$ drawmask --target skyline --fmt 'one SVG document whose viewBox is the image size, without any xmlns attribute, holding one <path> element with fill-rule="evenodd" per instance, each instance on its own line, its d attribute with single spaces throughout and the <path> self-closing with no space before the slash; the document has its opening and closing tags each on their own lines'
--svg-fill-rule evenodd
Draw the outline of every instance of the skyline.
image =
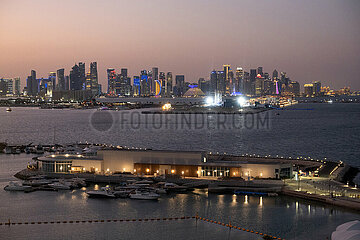
<svg viewBox="0 0 360 240">
<path fill-rule="evenodd" d="M 150 3 L 139 1 L 109 1 L 105 2 L 87 1 L 54 1 L 50 2 L 39 0 L 30 2 L 4 0 L 0 5 L 0 48 L 2 53 L 0 59 L 0 77 L 20 77 L 23 87 L 31 69 L 37 70 L 38 76 L 47 77 L 49 72 L 64 68 L 68 74 L 74 63 L 82 61 L 88 64 L 93 61 L 98 62 L 99 81 L 103 86 L 107 85 L 106 69 L 111 67 L 116 69 L 127 68 L 131 77 L 137 75 L 143 69 L 159 67 L 159 71 L 171 71 L 174 75 L 184 74 L 188 82 L 196 82 L 201 77 L 208 79 L 211 70 L 220 68 L 224 64 L 230 64 L 234 70 L 238 67 L 249 69 L 263 66 L 265 71 L 270 73 L 274 70 L 285 71 L 292 80 L 297 81 L 302 85 L 309 82 L 320 81 L 325 85 L 338 89 L 347 85 L 354 89 L 360 89 L 360 83 L 357 71 L 360 66 L 360 31 L 358 27 L 360 3 L 353 1 L 313 1 L 277 1 L 273 2 L 229 1 L 225 4 L 220 1 L 185 1 L 179 2 L 158 0 Z"/>
</svg>

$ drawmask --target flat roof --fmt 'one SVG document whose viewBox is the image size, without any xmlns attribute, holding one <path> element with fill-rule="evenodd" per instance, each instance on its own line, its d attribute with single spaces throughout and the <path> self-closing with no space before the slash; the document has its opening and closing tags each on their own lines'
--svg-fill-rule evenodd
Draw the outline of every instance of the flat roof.
<svg viewBox="0 0 360 240">
<path fill-rule="evenodd" d="M 81 160 L 96 160 L 101 161 L 104 159 L 101 159 L 96 156 L 88 156 L 69 154 L 60 154 L 62 155 L 57 154 L 55 155 L 50 155 L 36 158 L 38 159 L 36 160 L 43 161 L 54 161 L 52 162 L 60 161 L 64 161 Z"/>
</svg>

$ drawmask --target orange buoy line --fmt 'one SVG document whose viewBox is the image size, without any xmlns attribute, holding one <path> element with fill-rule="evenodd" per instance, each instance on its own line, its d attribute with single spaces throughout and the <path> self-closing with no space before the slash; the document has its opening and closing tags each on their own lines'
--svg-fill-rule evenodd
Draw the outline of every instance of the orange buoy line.
<svg viewBox="0 0 360 240">
<path fill-rule="evenodd" d="M 202 217 L 200 217 L 197 215 L 196 214 L 195 218 L 203 221 L 212 223 L 227 227 L 232 228 L 239 230 L 241 230 L 247 232 L 264 236 L 267 236 L 273 239 L 281 240 L 285 240 L 285 239 L 277 237 L 267 234 L 262 233 L 257 231 L 254 231 L 249 229 L 243 228 L 236 226 L 235 226 L 230 223 L 228 223 L 228 224 L 217 221 L 216 221 Z"/>
<path fill-rule="evenodd" d="M 179 220 L 194 219 L 197 217 L 193 216 L 185 216 L 181 217 L 177 217 L 159 218 L 154 218 L 148 219 L 150 218 L 140 219 L 114 219 L 86 220 L 75 220 L 65 221 L 67 220 L 61 221 L 40 221 L 34 222 L 36 221 L 28 222 L 12 222 L 9 218 L 8 222 L 0 222 L 0 226 L 22 225 L 27 225 L 32 224 L 30 225 L 41 224 L 69 224 L 90 223 L 100 223 L 121 222 L 131 222 L 152 221 L 164 221 Z"/>
</svg>

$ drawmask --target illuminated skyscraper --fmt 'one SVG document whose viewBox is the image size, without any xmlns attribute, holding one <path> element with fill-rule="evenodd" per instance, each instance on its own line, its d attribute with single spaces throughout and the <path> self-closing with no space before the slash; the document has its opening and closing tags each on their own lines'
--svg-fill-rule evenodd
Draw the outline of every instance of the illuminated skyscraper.
<svg viewBox="0 0 360 240">
<path fill-rule="evenodd" d="M 232 66 L 228 65 L 223 65 L 224 78 L 225 84 L 225 91 L 221 94 L 230 94 L 231 92 L 232 84 L 230 76 L 230 67 Z"/>
<path fill-rule="evenodd" d="M 244 76 L 244 72 L 242 68 L 241 67 L 237 67 L 237 69 L 235 75 L 235 92 L 238 92 L 243 93 L 244 88 L 243 84 Z"/>
<path fill-rule="evenodd" d="M 152 69 L 151 80 L 151 93 L 154 94 L 155 94 L 156 88 L 156 83 L 155 81 L 159 79 L 158 76 L 159 78 L 158 73 L 158 69 L 157 67 L 153 67 Z"/>
<path fill-rule="evenodd" d="M 184 94 L 185 88 L 185 76 L 183 75 L 176 75 L 175 79 L 176 85 L 176 91 L 174 91 L 175 95 L 180 97 L 181 96 Z"/>
<path fill-rule="evenodd" d="M 133 76 L 133 96 L 136 97 L 140 96 L 141 92 L 140 85 L 140 77 L 138 76 Z"/>
<path fill-rule="evenodd" d="M 263 95 L 264 85 L 264 80 L 261 75 L 262 74 L 257 74 L 257 76 L 255 80 L 255 94 L 256 96 L 260 96 Z"/>
<path fill-rule="evenodd" d="M 122 68 L 120 74 L 116 75 L 115 86 L 115 94 L 119 96 L 130 96 L 132 95 L 131 86 L 131 77 L 130 79 L 127 75 L 127 71 L 128 72 L 126 68 Z"/>
<path fill-rule="evenodd" d="M 85 72 L 84 74 L 84 78 L 82 75 L 83 68 L 83 64 L 81 63 L 79 63 L 79 65 L 75 64 L 70 72 L 70 90 L 82 90 L 85 82 Z M 81 64 L 81 68 L 78 66 Z"/>
<path fill-rule="evenodd" d="M 250 87 L 249 91 L 251 91 L 247 94 L 254 95 L 255 95 L 255 82 L 257 74 L 257 69 L 250 69 Z"/>
<path fill-rule="evenodd" d="M 90 65 L 90 72 L 91 84 L 91 88 L 90 88 L 92 92 L 93 96 L 99 95 L 98 79 L 97 64 L 97 62 L 91 62 Z"/>
<path fill-rule="evenodd" d="M 225 95 L 226 91 L 226 76 L 224 71 L 217 71 L 217 93 L 219 93 L 221 95 Z"/>
<path fill-rule="evenodd" d="M 217 72 L 214 70 L 213 70 L 210 75 L 210 92 L 211 94 L 215 94 L 217 91 L 217 81 L 218 83 L 217 76 Z"/>
<path fill-rule="evenodd" d="M 272 77 L 274 81 L 275 80 L 278 78 L 278 73 L 276 69 L 273 71 Z"/>
<path fill-rule="evenodd" d="M 258 67 L 257 70 L 257 74 L 260 74 L 263 78 L 263 67 Z"/>
<path fill-rule="evenodd" d="M 21 82 L 19 77 L 15 77 L 17 78 L 14 78 L 15 82 L 15 87 L 14 91 L 15 95 L 20 95 L 21 91 L 20 88 L 21 90 Z"/>
<path fill-rule="evenodd" d="M 86 80 L 85 89 L 87 90 L 91 90 L 92 88 L 91 74 L 89 71 L 86 75 Z"/>
<path fill-rule="evenodd" d="M 150 94 L 150 83 L 148 79 L 148 75 L 147 70 L 142 70 L 140 76 L 140 96 L 145 97 L 149 96 Z"/>
<path fill-rule="evenodd" d="M 31 70 L 31 80 L 32 90 L 32 94 L 30 95 L 36 96 L 39 92 L 39 82 L 36 78 L 36 72 L 35 70 Z"/>
<path fill-rule="evenodd" d="M 56 90 L 56 72 L 50 72 L 49 74 L 49 78 L 52 82 L 52 90 Z"/>
<path fill-rule="evenodd" d="M 159 81 L 161 88 L 161 90 L 160 95 L 162 96 L 166 96 L 167 90 L 167 83 L 166 79 L 165 72 L 160 72 L 159 75 Z"/>
<path fill-rule="evenodd" d="M 116 74 L 115 69 L 111 68 L 109 68 L 107 69 L 108 85 L 108 89 L 107 93 L 110 95 L 115 95 L 116 93 L 115 89 L 116 83 Z"/>
<path fill-rule="evenodd" d="M 79 90 L 81 90 L 85 89 L 86 74 L 85 71 L 85 63 L 81 62 L 79 62 L 79 82 L 80 86 L 81 86 Z"/>
<path fill-rule="evenodd" d="M 315 96 L 319 96 L 321 91 L 321 82 L 317 81 L 313 82 L 313 95 Z"/>
<path fill-rule="evenodd" d="M 166 89 L 166 96 L 168 97 L 172 96 L 173 92 L 173 81 L 172 72 L 168 72 L 166 78 L 167 83 L 166 86 L 167 84 Z"/>
<path fill-rule="evenodd" d="M 64 69 L 62 68 L 63 69 L 58 69 L 57 72 L 57 90 L 61 91 L 66 90 L 65 83 Z"/>
</svg>

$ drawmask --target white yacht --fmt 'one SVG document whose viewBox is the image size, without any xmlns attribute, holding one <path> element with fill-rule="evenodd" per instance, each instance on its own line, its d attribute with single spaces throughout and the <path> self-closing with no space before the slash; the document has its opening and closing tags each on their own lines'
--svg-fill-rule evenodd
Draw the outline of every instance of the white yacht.
<svg viewBox="0 0 360 240">
<path fill-rule="evenodd" d="M 8 183 L 10 184 L 6 186 L 5 185 L 4 190 L 9 191 L 24 191 L 28 189 L 30 189 L 33 187 L 24 185 L 23 184 L 19 182 L 14 182 L 12 181 Z"/>
<path fill-rule="evenodd" d="M 101 190 L 94 190 L 85 192 L 89 195 L 89 197 L 106 198 L 115 198 L 116 196 L 112 190 L 108 187 L 102 187 Z"/>
<path fill-rule="evenodd" d="M 135 191 L 134 193 L 130 193 L 130 197 L 131 199 L 148 200 L 158 200 L 159 197 L 160 199 L 160 195 L 154 192 L 146 191 Z"/>
</svg>

